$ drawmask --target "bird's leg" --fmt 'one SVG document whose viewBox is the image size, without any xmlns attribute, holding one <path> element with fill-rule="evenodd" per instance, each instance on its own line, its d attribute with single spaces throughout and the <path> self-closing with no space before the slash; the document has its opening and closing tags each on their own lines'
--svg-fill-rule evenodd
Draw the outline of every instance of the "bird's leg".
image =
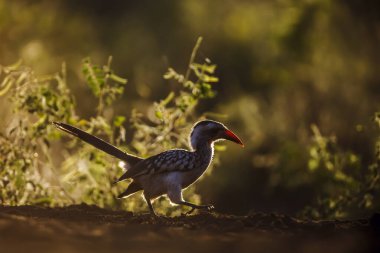
<svg viewBox="0 0 380 253">
<path fill-rule="evenodd" d="M 186 213 L 186 214 L 190 214 L 196 209 L 204 209 L 208 211 L 212 211 L 214 208 L 214 206 L 212 205 L 198 205 L 185 201 L 181 201 L 179 204 L 188 206 L 192 208 L 191 210 Z"/>
<path fill-rule="evenodd" d="M 144 197 L 147 204 L 150 212 L 151 214 L 152 215 L 156 217 L 157 217 L 157 215 L 154 210 L 150 199 L 151 198 L 147 197 L 144 193 Z"/>
<path fill-rule="evenodd" d="M 183 200 L 182 195 L 182 190 L 180 186 L 176 185 L 172 185 L 168 190 L 168 191 L 167 195 L 172 203 L 180 205 L 185 205 L 190 207 L 192 208 L 189 212 L 185 213 L 188 214 L 192 213 L 195 209 L 207 209 L 205 210 L 210 211 L 215 208 L 211 205 L 197 205 Z"/>
</svg>

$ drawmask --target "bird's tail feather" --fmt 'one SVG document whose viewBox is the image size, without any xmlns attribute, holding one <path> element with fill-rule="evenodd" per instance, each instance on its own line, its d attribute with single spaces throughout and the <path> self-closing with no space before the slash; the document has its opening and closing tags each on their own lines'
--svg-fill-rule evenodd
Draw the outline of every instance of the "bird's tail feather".
<svg viewBox="0 0 380 253">
<path fill-rule="evenodd" d="M 139 184 L 136 182 L 132 182 L 125 191 L 120 194 L 119 194 L 117 198 L 125 198 L 133 194 L 134 193 L 143 189 L 140 184 Z"/>
<path fill-rule="evenodd" d="M 130 164 L 133 165 L 142 160 L 141 158 L 127 153 L 104 141 L 99 138 L 81 130 L 75 127 L 68 124 L 57 122 L 53 122 L 53 123 L 57 128 L 74 136 L 103 151 Z"/>
</svg>

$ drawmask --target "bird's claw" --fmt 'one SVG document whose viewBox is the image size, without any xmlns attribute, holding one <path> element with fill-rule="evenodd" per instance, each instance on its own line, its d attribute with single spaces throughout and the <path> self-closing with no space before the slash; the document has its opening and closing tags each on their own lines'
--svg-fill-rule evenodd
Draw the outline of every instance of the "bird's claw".
<svg viewBox="0 0 380 253">
<path fill-rule="evenodd" d="M 204 208 L 202 208 L 204 211 L 209 212 L 211 212 L 216 208 L 211 204 L 207 205 L 205 205 Z"/>
<path fill-rule="evenodd" d="M 213 211 L 215 208 L 211 203 L 210 205 L 206 205 L 206 210 L 209 211 Z"/>
</svg>

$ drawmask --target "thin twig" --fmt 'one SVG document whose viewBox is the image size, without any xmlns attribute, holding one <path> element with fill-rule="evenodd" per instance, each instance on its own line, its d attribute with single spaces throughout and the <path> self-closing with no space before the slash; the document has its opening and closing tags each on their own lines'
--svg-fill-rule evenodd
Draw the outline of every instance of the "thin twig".
<svg viewBox="0 0 380 253">
<path fill-rule="evenodd" d="M 190 60 L 188 66 L 183 83 L 184 84 L 186 84 L 190 76 L 191 71 L 191 67 L 194 62 L 195 58 L 197 54 L 197 52 L 200 46 L 203 39 L 202 37 L 199 37 L 195 45 L 191 54 Z"/>
</svg>

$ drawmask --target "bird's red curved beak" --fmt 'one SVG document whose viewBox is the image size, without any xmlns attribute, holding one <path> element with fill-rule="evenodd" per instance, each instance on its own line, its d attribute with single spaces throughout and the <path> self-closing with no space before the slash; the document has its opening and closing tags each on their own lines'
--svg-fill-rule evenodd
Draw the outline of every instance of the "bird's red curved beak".
<svg viewBox="0 0 380 253">
<path fill-rule="evenodd" d="M 227 141 L 228 140 L 232 141 L 242 146 L 243 148 L 244 146 L 244 145 L 237 135 L 236 135 L 231 131 L 227 129 L 224 132 L 224 137 Z"/>
</svg>

